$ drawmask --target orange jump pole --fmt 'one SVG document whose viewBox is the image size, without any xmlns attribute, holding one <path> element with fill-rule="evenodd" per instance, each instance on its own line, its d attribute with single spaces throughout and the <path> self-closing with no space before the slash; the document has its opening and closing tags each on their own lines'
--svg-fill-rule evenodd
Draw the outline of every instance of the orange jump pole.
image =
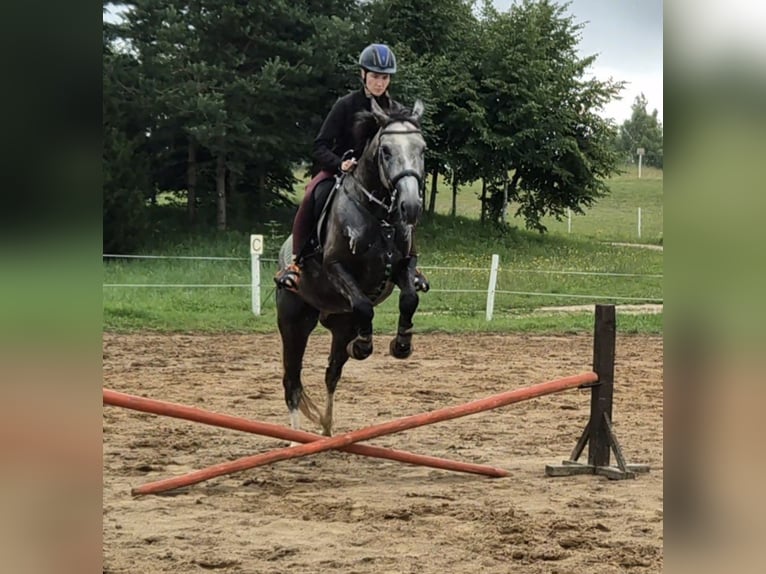
<svg viewBox="0 0 766 574">
<path fill-rule="evenodd" d="M 322 440 L 328 437 L 286 427 L 208 411 L 194 407 L 122 393 L 103 388 L 103 403 L 133 410 L 183 419 L 215 426 L 248 432 L 265 436 L 305 443 Z M 478 474 L 494 477 L 509 476 L 506 470 L 489 466 L 462 462 L 379 447 L 353 444 L 341 449 L 355 454 L 403 462 L 445 470 Z"/>
<path fill-rule="evenodd" d="M 153 494 L 187 486 L 220 476 L 249 469 L 283 460 L 300 457 L 332 449 L 341 449 L 358 442 L 430 424 L 461 417 L 573 388 L 598 382 L 598 376 L 594 371 L 541 383 L 518 389 L 512 390 L 468 403 L 409 416 L 357 430 L 333 437 L 325 438 L 303 445 L 283 448 L 222 463 L 181 476 L 145 484 L 132 490 L 133 495 Z"/>
</svg>

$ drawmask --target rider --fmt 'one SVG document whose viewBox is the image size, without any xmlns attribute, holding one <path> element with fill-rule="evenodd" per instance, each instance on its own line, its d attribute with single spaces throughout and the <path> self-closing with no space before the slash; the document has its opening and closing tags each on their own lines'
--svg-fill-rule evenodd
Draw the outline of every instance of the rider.
<svg viewBox="0 0 766 574">
<path fill-rule="evenodd" d="M 297 292 L 301 273 L 298 257 L 311 232 L 314 221 L 314 197 L 318 192 L 320 197 L 335 184 L 334 175 L 340 172 L 347 173 L 355 168 L 362 149 L 355 149 L 353 131 L 355 114 L 363 110 L 371 111 L 371 101 L 373 97 L 384 111 L 388 111 L 398 104 L 387 94 L 391 77 L 397 70 L 395 55 L 385 44 L 369 44 L 360 54 L 359 63 L 363 87 L 338 99 L 325 119 L 314 142 L 313 153 L 315 160 L 315 171 L 319 170 L 309 184 L 293 223 L 292 261 L 287 267 L 276 274 L 275 281 L 278 287 Z M 415 288 L 420 291 L 427 291 L 430 285 L 421 272 L 415 269 Z M 410 256 L 416 256 L 413 232 Z"/>
</svg>

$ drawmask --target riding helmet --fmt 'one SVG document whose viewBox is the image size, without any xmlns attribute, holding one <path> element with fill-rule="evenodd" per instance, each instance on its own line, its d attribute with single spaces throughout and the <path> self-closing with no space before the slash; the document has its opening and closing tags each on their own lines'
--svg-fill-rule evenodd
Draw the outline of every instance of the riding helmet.
<svg viewBox="0 0 766 574">
<path fill-rule="evenodd" d="M 396 60 L 394 54 L 389 47 L 384 44 L 370 44 L 360 53 L 359 62 L 360 67 L 368 71 L 386 74 L 396 74 Z"/>
</svg>

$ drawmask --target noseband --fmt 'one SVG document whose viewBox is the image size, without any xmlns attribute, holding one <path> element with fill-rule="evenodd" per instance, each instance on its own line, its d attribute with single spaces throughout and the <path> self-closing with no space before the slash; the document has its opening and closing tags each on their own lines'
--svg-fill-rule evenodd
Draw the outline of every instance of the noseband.
<svg viewBox="0 0 766 574">
<path fill-rule="evenodd" d="M 391 202 L 393 206 L 395 196 L 397 192 L 396 187 L 399 181 L 405 177 L 415 177 L 418 182 L 418 189 L 422 192 L 424 186 L 423 177 L 420 173 L 412 169 L 406 169 L 392 177 L 394 178 L 389 178 L 387 182 L 383 182 L 387 189 L 391 195 Z M 420 134 L 422 133 L 420 129 L 399 130 L 387 130 L 384 128 L 379 134 L 378 141 L 383 135 L 414 134 Z M 378 151 L 378 163 L 380 163 L 380 159 L 381 147 L 379 142 Z"/>
</svg>

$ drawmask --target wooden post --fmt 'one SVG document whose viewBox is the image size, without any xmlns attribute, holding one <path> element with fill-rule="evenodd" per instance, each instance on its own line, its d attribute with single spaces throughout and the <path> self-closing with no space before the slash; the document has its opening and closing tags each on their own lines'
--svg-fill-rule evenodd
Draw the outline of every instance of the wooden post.
<svg viewBox="0 0 766 574">
<path fill-rule="evenodd" d="M 490 276 L 489 280 L 487 297 L 486 312 L 486 320 L 491 321 L 493 317 L 495 296 L 497 284 L 497 277 L 499 266 L 499 254 L 493 254 L 491 260 Z"/>
<path fill-rule="evenodd" d="M 591 393 L 590 429 L 588 461 L 588 465 L 599 466 L 609 466 L 610 456 L 609 441 L 603 421 L 603 416 L 605 412 L 611 419 L 613 394 L 616 332 L 615 306 L 596 305 L 595 310 L 593 369 L 598 375 L 599 384 L 593 387 Z"/>
<path fill-rule="evenodd" d="M 263 235 L 251 234 L 250 239 L 251 265 L 251 301 L 252 311 L 255 316 L 261 316 L 261 290 L 260 267 L 260 257 L 263 252 Z"/>
<path fill-rule="evenodd" d="M 614 383 L 614 369 L 616 338 L 616 321 L 614 305 L 596 305 L 595 309 L 593 370 L 598 376 L 598 381 L 592 386 L 590 418 L 573 451 L 569 460 L 563 461 L 561 465 L 547 465 L 545 471 L 548 476 L 569 476 L 581 474 L 597 474 L 613 479 L 635 478 L 636 473 L 647 472 L 651 469 L 646 465 L 626 464 L 622 451 L 612 427 L 612 414 Z M 587 464 L 577 462 L 587 443 L 589 447 Z M 610 454 L 613 450 L 618 461 L 618 467 L 610 466 Z"/>
</svg>

